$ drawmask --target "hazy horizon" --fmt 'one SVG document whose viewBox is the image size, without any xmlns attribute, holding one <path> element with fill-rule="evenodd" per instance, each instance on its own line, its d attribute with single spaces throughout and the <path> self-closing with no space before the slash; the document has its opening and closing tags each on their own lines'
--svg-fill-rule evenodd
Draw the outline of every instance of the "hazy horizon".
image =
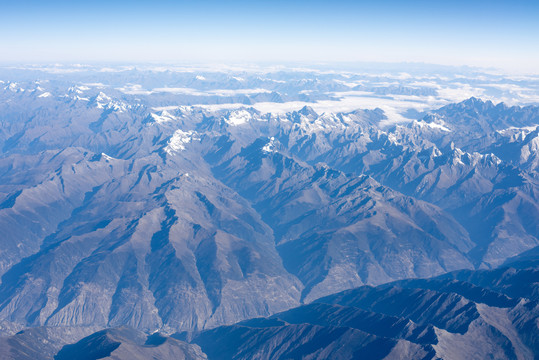
<svg viewBox="0 0 539 360">
<path fill-rule="evenodd" d="M 325 2 L 321 1 L 305 2 L 264 1 L 253 3 L 242 1 L 222 3 L 214 1 L 191 2 L 101 1 L 89 3 L 54 1 L 43 3 L 32 0 L 5 4 L 0 15 L 0 29 L 5 35 L 0 40 L 1 63 L 101 62 L 128 63 L 151 62 L 174 62 L 235 63 L 239 62 L 306 63 L 318 62 L 333 63 L 369 62 L 398 63 L 406 62 L 499 69 L 509 72 L 539 74 L 539 47 L 535 46 L 539 29 L 536 19 L 539 12 L 539 5 L 531 1 L 491 2 L 482 1 L 441 3 L 418 1 L 409 2 L 385 1 L 373 3 L 347 1 Z"/>
</svg>

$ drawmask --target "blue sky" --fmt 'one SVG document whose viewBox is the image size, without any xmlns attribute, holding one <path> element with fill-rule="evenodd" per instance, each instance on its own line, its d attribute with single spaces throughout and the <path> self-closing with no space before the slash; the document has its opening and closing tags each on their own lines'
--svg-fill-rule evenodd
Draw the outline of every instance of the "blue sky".
<svg viewBox="0 0 539 360">
<path fill-rule="evenodd" d="M 154 1 L 54 1 L 0 0 L 0 62 L 91 62 L 95 61 L 138 62 L 202 61 L 207 62 L 285 62 L 354 61 L 414 62 L 505 68 L 509 70 L 539 73 L 539 1 L 395 1 L 391 0 L 371 1 Z"/>
</svg>

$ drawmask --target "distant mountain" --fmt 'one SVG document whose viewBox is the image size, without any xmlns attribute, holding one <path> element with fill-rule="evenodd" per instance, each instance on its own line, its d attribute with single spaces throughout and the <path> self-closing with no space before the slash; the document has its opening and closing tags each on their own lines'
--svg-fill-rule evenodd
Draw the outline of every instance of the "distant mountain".
<svg viewBox="0 0 539 360">
<path fill-rule="evenodd" d="M 374 121 L 370 123 L 351 121 L 349 126 L 342 127 L 330 121 L 322 121 L 325 115 L 320 116 L 302 117 L 302 127 L 291 127 L 285 121 L 275 132 L 280 143 L 288 145 L 289 152 L 312 164 L 323 162 L 333 168 L 356 175 L 368 174 L 381 183 L 405 194 L 437 205 L 454 216 L 466 229 L 476 246 L 467 256 L 477 266 L 489 267 L 501 265 L 507 257 L 514 256 L 539 244 L 539 224 L 532 219 L 539 218 L 539 184 L 534 164 L 538 149 L 535 145 L 536 130 L 521 130 L 525 135 L 508 137 L 516 126 L 527 126 L 533 128 L 539 121 L 539 111 L 537 107 L 509 107 L 473 98 L 455 105 L 449 105 L 426 116 L 422 120 L 384 130 L 377 128 Z M 318 122 L 335 125 L 317 129 L 311 127 Z M 481 143 L 467 145 L 463 142 L 467 137 L 470 142 L 481 139 Z M 457 146 L 474 151 L 468 153 Z M 510 155 L 515 148 L 517 156 Z M 522 153 L 528 154 L 523 159 Z"/>
</svg>

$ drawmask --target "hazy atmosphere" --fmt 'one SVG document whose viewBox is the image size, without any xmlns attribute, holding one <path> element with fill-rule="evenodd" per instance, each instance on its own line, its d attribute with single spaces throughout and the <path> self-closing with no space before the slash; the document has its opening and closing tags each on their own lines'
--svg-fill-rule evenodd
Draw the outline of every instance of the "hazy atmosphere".
<svg viewBox="0 0 539 360">
<path fill-rule="evenodd" d="M 539 4 L 535 1 L 367 1 L 172 1 L 22 1 L 2 2 L 0 16 L 0 50 L 3 62 L 84 62 L 93 61 L 140 62 L 191 61 L 214 62 L 228 61 L 239 62 L 356 62 L 414 62 L 501 68 L 513 72 L 539 73 L 539 23 L 537 19 Z"/>
</svg>

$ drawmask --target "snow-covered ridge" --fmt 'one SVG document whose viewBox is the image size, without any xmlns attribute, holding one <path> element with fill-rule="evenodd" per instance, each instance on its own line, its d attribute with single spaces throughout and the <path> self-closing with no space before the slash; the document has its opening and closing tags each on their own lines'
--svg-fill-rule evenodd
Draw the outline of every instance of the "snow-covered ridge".
<svg viewBox="0 0 539 360">
<path fill-rule="evenodd" d="M 520 159 L 519 159 L 521 164 L 527 162 L 530 158 L 532 155 L 539 156 L 539 136 L 535 136 L 537 137 L 532 138 L 529 142 L 522 147 L 520 153 Z"/>
<path fill-rule="evenodd" d="M 150 115 L 156 123 L 164 123 L 172 121 L 178 119 L 165 110 L 163 110 L 160 115 L 153 113 L 150 114 Z"/>
<path fill-rule="evenodd" d="M 94 101 L 96 104 L 97 108 L 102 109 L 112 109 L 118 112 L 124 112 L 128 110 L 133 108 L 133 105 L 128 104 L 124 102 L 114 100 L 109 96 L 102 92 L 98 92 L 100 93 L 95 97 Z M 134 105 L 138 106 L 139 104 Z"/>
<path fill-rule="evenodd" d="M 167 145 L 164 149 L 167 153 L 172 155 L 177 152 L 185 150 L 185 145 L 193 141 L 199 141 L 200 139 L 199 134 L 195 131 L 190 130 L 188 131 L 184 131 L 179 129 L 174 132 L 173 136 L 169 140 Z"/>
<path fill-rule="evenodd" d="M 82 94 L 86 91 L 90 90 L 91 89 L 87 86 L 81 85 L 83 86 L 72 86 L 67 89 L 68 93 L 71 93 Z"/>
<path fill-rule="evenodd" d="M 4 87 L 4 90 L 8 90 L 12 92 L 24 92 L 25 90 L 25 89 L 21 87 L 18 83 L 14 82 L 7 82 L 8 85 Z"/>
<path fill-rule="evenodd" d="M 226 116 L 225 118 L 225 122 L 232 126 L 235 126 L 242 125 L 249 122 L 252 118 L 252 114 L 245 110 L 238 110 L 236 111 L 232 111 L 227 118 Z"/>
<path fill-rule="evenodd" d="M 497 132 L 503 135 L 513 135 L 515 134 L 522 133 L 526 135 L 533 131 L 535 131 L 539 125 L 539 124 L 537 124 L 532 126 L 518 127 L 510 127 L 505 129 L 499 130 L 497 130 Z"/>
<path fill-rule="evenodd" d="M 90 98 L 86 97 L 82 97 L 78 95 L 74 95 L 65 94 L 58 96 L 61 98 L 65 98 L 77 101 L 82 101 L 89 102 L 90 100 Z"/>
<path fill-rule="evenodd" d="M 301 110 L 294 113 L 297 114 L 294 126 L 299 129 L 300 129 L 306 133 L 325 132 L 325 133 L 335 131 L 343 131 L 349 128 L 356 128 L 361 134 L 361 116 L 351 113 L 341 113 L 325 112 L 319 115 L 311 109 L 308 109 L 313 112 L 307 116 Z M 293 117 L 293 114 L 286 114 L 286 117 Z"/>
<path fill-rule="evenodd" d="M 112 101 L 112 97 L 111 99 L 109 96 L 102 92 L 100 92 L 95 99 L 96 102 L 100 103 L 100 102 L 104 103 Z"/>
<path fill-rule="evenodd" d="M 103 158 L 107 161 L 116 160 L 116 159 L 110 156 L 105 153 L 103 153 L 101 154 Z"/>
<path fill-rule="evenodd" d="M 474 166 L 478 165 L 481 161 L 490 163 L 494 163 L 499 166 L 503 161 L 493 153 L 483 154 L 476 152 L 468 153 L 470 152 L 465 152 L 460 149 L 455 147 L 453 150 L 453 164 L 465 165 L 469 165 Z"/>
</svg>

